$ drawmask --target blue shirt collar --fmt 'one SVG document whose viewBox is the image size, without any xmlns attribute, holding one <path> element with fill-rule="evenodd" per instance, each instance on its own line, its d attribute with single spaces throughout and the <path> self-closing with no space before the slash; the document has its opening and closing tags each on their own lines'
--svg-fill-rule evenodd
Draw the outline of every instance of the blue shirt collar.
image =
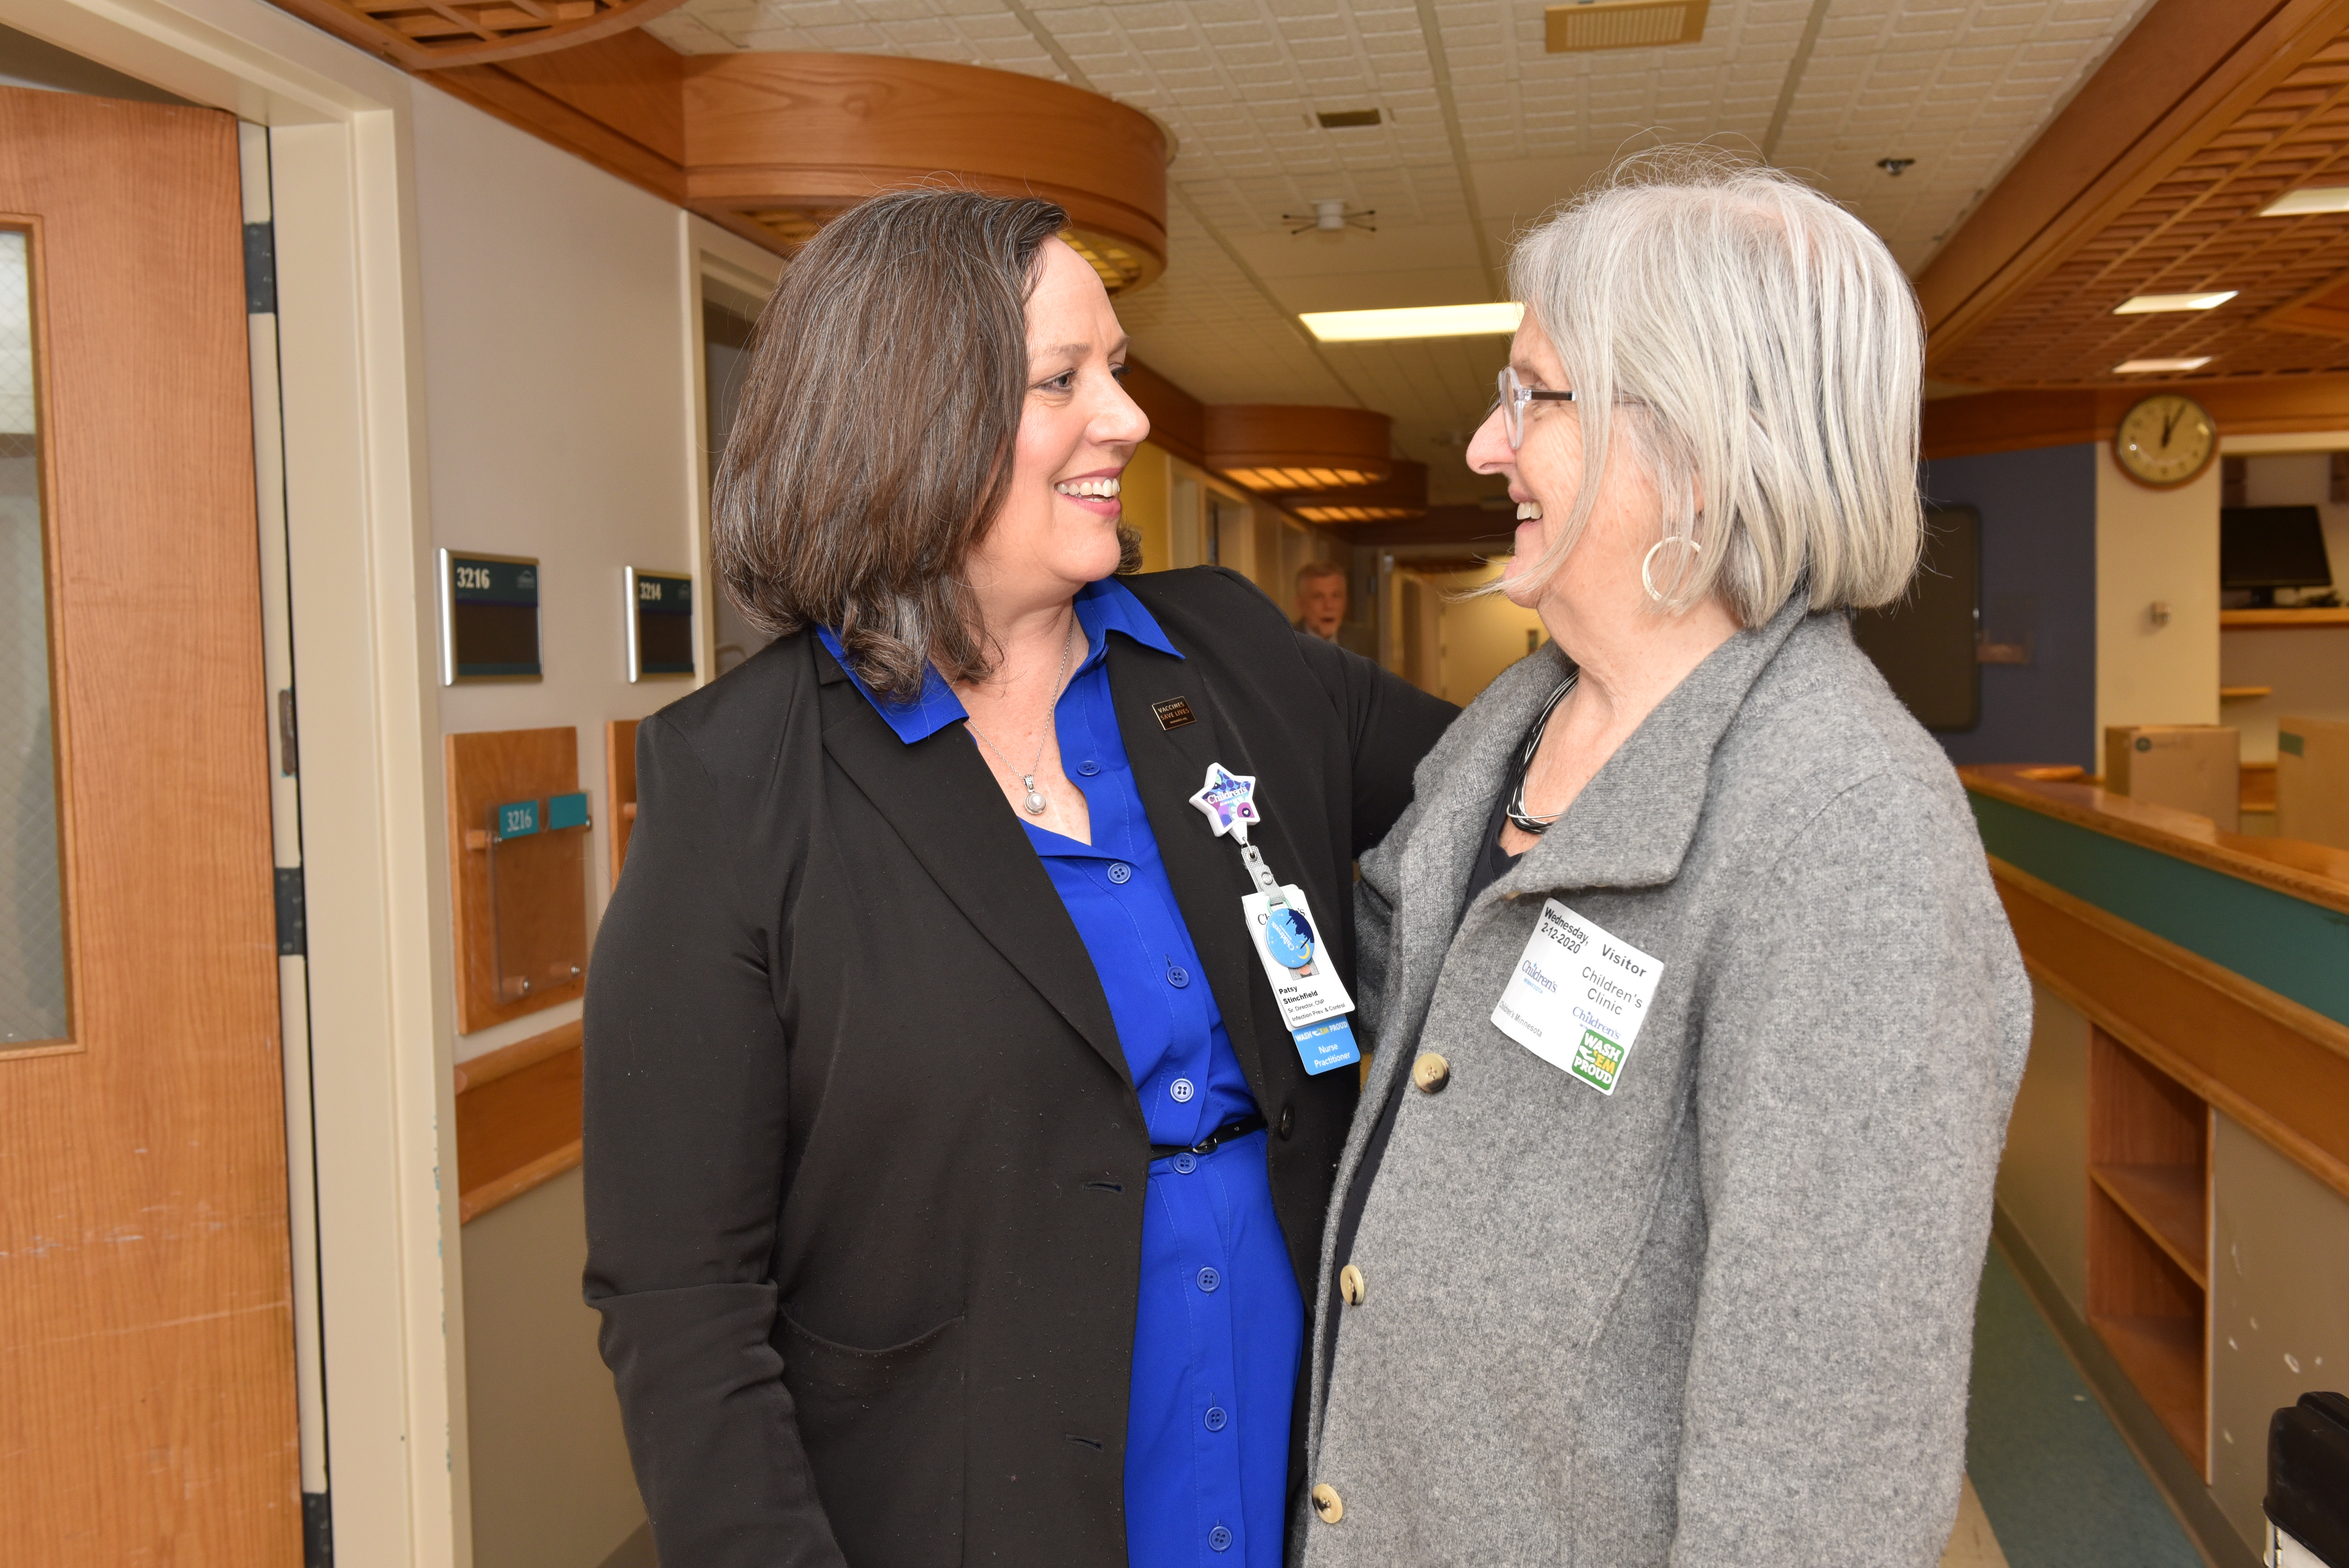
<svg viewBox="0 0 2349 1568">
<path fill-rule="evenodd" d="M 1088 657 L 1071 676 L 1071 681 L 1105 659 L 1108 632 L 1120 632 L 1140 645 L 1178 658 L 1182 656 L 1142 603 L 1121 583 L 1111 577 L 1087 585 L 1075 595 L 1074 608 L 1090 646 Z M 904 743 L 912 744 L 967 717 L 967 710 L 934 666 L 926 670 L 921 693 L 909 703 L 892 703 L 878 696 L 860 679 L 832 628 L 817 627 L 817 635 L 859 691 Z"/>
</svg>

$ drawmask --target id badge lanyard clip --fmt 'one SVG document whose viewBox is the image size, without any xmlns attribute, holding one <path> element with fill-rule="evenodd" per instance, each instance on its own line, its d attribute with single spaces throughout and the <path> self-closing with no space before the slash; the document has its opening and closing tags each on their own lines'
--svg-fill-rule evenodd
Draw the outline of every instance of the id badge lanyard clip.
<svg viewBox="0 0 2349 1568">
<path fill-rule="evenodd" d="M 1305 893 L 1296 884 L 1281 884 L 1258 849 L 1248 842 L 1248 827 L 1263 819 L 1254 800 L 1256 777 L 1234 774 L 1218 763 L 1210 765 L 1202 789 L 1189 801 L 1207 817 L 1215 835 L 1233 838 L 1255 891 L 1242 898 L 1243 919 L 1308 1074 L 1318 1074 L 1360 1061 L 1361 1052 L 1346 1019 L 1354 1005 L 1342 982 L 1326 962 L 1317 963 L 1321 944 Z"/>
</svg>

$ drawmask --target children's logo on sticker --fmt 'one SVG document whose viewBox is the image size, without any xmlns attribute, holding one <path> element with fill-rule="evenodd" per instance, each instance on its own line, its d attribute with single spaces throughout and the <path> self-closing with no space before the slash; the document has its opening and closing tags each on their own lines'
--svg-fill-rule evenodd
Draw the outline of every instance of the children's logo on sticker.
<svg viewBox="0 0 2349 1568">
<path fill-rule="evenodd" d="M 1207 816 L 1216 836 L 1232 833 L 1244 844 L 1247 841 L 1247 825 L 1261 820 L 1252 799 L 1257 781 L 1255 776 L 1235 775 L 1219 764 L 1209 764 L 1203 789 L 1189 798 L 1190 803 Z"/>
</svg>

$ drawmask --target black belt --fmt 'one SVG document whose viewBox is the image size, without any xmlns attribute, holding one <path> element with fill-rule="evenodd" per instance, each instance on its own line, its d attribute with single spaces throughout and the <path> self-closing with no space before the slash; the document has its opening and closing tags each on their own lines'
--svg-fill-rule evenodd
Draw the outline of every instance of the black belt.
<svg viewBox="0 0 2349 1568">
<path fill-rule="evenodd" d="M 1268 1123 L 1261 1113 L 1252 1113 L 1226 1123 L 1198 1143 L 1188 1146 L 1151 1146 L 1152 1161 L 1185 1153 L 1201 1156 L 1210 1153 L 1221 1145 L 1265 1129 Z"/>
</svg>

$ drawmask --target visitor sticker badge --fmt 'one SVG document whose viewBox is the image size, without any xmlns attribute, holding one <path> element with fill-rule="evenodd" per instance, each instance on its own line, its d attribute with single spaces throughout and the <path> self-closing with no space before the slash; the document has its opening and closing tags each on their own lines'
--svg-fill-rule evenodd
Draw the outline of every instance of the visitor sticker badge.
<svg viewBox="0 0 2349 1568">
<path fill-rule="evenodd" d="M 1630 944 L 1553 899 L 1548 899 L 1494 1011 L 1490 1021 L 1511 1038 L 1602 1094 L 1612 1095 L 1655 993 L 1663 963 Z"/>
<path fill-rule="evenodd" d="M 1256 776 L 1234 774 L 1218 763 L 1208 765 L 1203 788 L 1188 799 L 1207 819 L 1216 836 L 1230 836 L 1240 847 L 1243 861 L 1257 890 L 1243 898 L 1243 917 L 1279 1007 L 1284 1026 L 1290 1030 L 1307 1072 L 1315 1075 L 1361 1061 L 1361 1052 L 1346 1017 L 1354 1007 L 1350 995 L 1323 954 L 1320 936 L 1301 888 L 1280 884 L 1257 848 L 1247 843 L 1249 825 L 1263 820 L 1254 800 Z"/>
</svg>

